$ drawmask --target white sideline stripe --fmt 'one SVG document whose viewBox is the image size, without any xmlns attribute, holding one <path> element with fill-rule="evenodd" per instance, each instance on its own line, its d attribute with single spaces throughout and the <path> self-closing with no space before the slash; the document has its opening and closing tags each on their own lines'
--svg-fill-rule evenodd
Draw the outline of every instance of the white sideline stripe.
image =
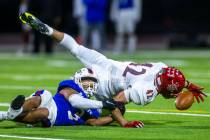
<svg viewBox="0 0 210 140">
<path fill-rule="evenodd" d="M 11 90 L 9 89 L 22 90 L 29 90 L 44 89 L 53 90 L 57 88 L 55 87 L 42 87 L 28 86 L 14 85 L 0 85 L 0 89 L 6 89 Z"/>
<path fill-rule="evenodd" d="M 34 137 L 27 137 L 23 136 L 9 135 L 0 135 L 0 137 L 5 138 L 15 138 L 24 139 L 37 140 L 66 140 L 64 139 L 60 139 L 48 138 Z"/>
<path fill-rule="evenodd" d="M 38 80 L 50 80 L 48 79 L 53 80 L 58 80 L 62 78 L 63 77 L 67 79 L 69 78 L 69 75 L 61 74 L 43 74 L 35 75 L 19 74 L 13 74 L 5 73 L 1 73 L 0 76 L 2 78 L 7 78 L 17 80 L 21 81 L 20 80 L 24 81 L 22 80 L 33 80 L 31 81 Z"/>
<path fill-rule="evenodd" d="M 10 104 L 8 103 L 0 103 L 0 106 L 8 107 Z"/>
<path fill-rule="evenodd" d="M 204 117 L 210 117 L 210 114 L 198 114 L 186 113 L 182 113 L 168 112 L 157 112 L 143 111 L 133 110 L 129 110 L 125 112 L 134 113 L 138 113 L 147 114 L 151 114 L 166 115 L 174 115 L 185 116 L 189 116 Z"/>
<path fill-rule="evenodd" d="M 164 63 L 172 65 L 176 67 L 181 66 L 189 66 L 189 63 L 187 61 L 174 59 L 169 59 L 167 60 L 162 61 L 164 62 Z"/>
<path fill-rule="evenodd" d="M 149 114 L 164 115 L 173 115 L 184 116 L 188 116 L 203 117 L 210 117 L 210 114 L 197 114 L 187 113 L 183 113 L 169 112 L 156 112 L 146 111 L 132 110 L 127 110 L 126 112 L 130 113 L 134 113 Z M 0 111 L 0 113 L 6 113 L 6 111 Z M 9 104 L 8 105 L 9 107 Z"/>
</svg>

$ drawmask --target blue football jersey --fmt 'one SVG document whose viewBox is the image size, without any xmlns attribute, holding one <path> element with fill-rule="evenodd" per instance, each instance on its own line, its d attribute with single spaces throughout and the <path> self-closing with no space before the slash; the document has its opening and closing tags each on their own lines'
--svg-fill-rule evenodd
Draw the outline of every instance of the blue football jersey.
<svg viewBox="0 0 210 140">
<path fill-rule="evenodd" d="M 56 104 L 57 108 L 57 117 L 54 125 L 60 126 L 63 125 L 80 125 L 84 124 L 87 119 L 90 118 L 98 118 L 100 114 L 99 113 L 97 109 L 91 109 L 83 110 L 72 107 L 68 100 L 66 100 L 64 96 L 61 94 L 59 94 L 59 91 L 67 87 L 74 89 L 76 91 L 85 98 L 87 98 L 87 97 L 83 90 L 72 80 L 65 80 L 61 82 L 60 81 L 57 92 L 53 98 Z"/>
</svg>

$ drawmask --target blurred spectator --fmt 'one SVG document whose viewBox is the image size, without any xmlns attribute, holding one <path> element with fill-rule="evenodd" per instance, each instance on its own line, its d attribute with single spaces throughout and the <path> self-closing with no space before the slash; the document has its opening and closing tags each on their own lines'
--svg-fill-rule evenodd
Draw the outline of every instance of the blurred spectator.
<svg viewBox="0 0 210 140">
<path fill-rule="evenodd" d="M 83 0 L 74 0 L 73 3 L 73 17 L 76 18 L 77 22 L 79 26 L 79 37 L 77 39 L 78 42 L 82 44 L 83 44 L 84 40 L 84 37 L 85 39 L 87 33 L 85 32 L 87 31 L 85 16 L 86 10 L 85 6 L 83 2 Z"/>
<path fill-rule="evenodd" d="M 91 45 L 93 49 L 97 50 L 106 49 L 106 42 L 105 29 L 106 11 L 107 6 L 108 2 L 107 0 L 83 0 L 84 3 L 86 7 L 86 13 L 87 29 L 87 33 L 85 38 L 84 43 L 86 46 L 90 46 L 90 39 L 91 41 Z M 92 37 L 92 39 L 88 38 L 91 37 Z"/>
<path fill-rule="evenodd" d="M 129 53 L 133 53 L 136 49 L 137 44 L 137 40 L 135 34 L 135 29 L 137 22 L 141 19 L 142 11 L 142 0 L 114 0 L 112 1 L 111 12 L 111 16 L 110 14 L 111 20 L 115 23 L 116 33 L 117 33 L 116 38 L 116 45 L 114 51 L 114 53 L 121 53 L 124 43 L 124 35 L 127 34 L 128 36 L 128 51 Z"/>
<path fill-rule="evenodd" d="M 40 20 L 52 26 L 57 28 L 61 21 L 61 4 L 60 0 L 29 0 L 29 11 L 33 14 L 40 18 Z M 33 48 L 33 52 L 34 54 L 38 54 L 40 51 L 40 46 L 42 41 L 44 41 L 45 48 L 45 52 L 48 54 L 52 54 L 53 52 L 53 42 L 51 38 L 47 37 L 42 35 L 36 31 L 33 31 L 34 35 Z"/>
<path fill-rule="evenodd" d="M 30 43 L 29 45 L 29 41 L 30 33 L 31 28 L 27 25 L 25 24 L 21 24 L 22 32 L 21 36 L 23 44 L 22 48 L 19 49 L 17 53 L 20 55 L 24 54 L 23 53 L 28 51 Z M 28 0 L 21 0 L 20 3 L 19 10 L 19 14 L 24 12 L 28 10 Z"/>
</svg>

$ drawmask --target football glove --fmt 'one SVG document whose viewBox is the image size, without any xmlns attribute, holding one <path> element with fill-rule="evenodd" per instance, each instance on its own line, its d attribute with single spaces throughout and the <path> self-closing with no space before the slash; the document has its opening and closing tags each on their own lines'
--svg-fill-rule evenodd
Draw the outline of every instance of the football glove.
<svg viewBox="0 0 210 140">
<path fill-rule="evenodd" d="M 123 116 L 126 110 L 125 105 L 123 102 L 115 101 L 117 107 L 120 111 Z"/>
<path fill-rule="evenodd" d="M 105 109 L 114 110 L 117 106 L 115 101 L 111 99 L 106 100 L 102 101 L 103 108 Z"/>
<path fill-rule="evenodd" d="M 203 103 L 204 101 L 204 97 L 203 99 L 204 95 L 206 97 L 208 96 L 204 93 L 202 91 L 204 88 L 194 84 L 188 81 L 187 80 L 187 84 L 186 88 L 190 91 L 192 92 L 198 103 L 200 103 L 200 99 Z"/>
<path fill-rule="evenodd" d="M 130 122 L 129 122 L 123 126 L 126 128 L 143 128 L 144 126 L 144 124 L 142 122 L 138 121 L 132 121 Z"/>
</svg>

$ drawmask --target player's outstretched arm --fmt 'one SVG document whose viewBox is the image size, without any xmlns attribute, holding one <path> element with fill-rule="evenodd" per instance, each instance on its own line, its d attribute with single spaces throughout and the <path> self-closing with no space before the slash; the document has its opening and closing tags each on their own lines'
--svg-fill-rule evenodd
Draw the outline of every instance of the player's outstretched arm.
<svg viewBox="0 0 210 140">
<path fill-rule="evenodd" d="M 97 119 L 88 119 L 86 122 L 87 125 L 96 126 L 101 126 L 106 125 L 112 122 L 113 120 L 111 116 L 104 116 L 106 117 L 102 117 Z"/>
<path fill-rule="evenodd" d="M 120 125 L 121 126 L 127 128 L 140 128 L 144 127 L 144 124 L 142 122 L 138 121 L 130 121 L 130 122 L 125 119 L 122 115 L 119 109 L 117 108 L 114 110 L 112 110 L 112 116 Z"/>
<path fill-rule="evenodd" d="M 111 100 L 99 101 L 85 98 L 81 96 L 74 90 L 70 88 L 65 88 L 58 92 L 61 94 L 70 102 L 73 107 L 81 109 L 103 109 L 101 108 L 112 110 L 116 108 L 116 103 Z"/>
<path fill-rule="evenodd" d="M 27 12 L 25 12 L 21 14 L 19 18 L 20 18 L 21 22 L 29 25 L 30 26 L 34 29 L 45 35 L 50 36 L 55 40 L 61 44 L 63 46 L 70 50 L 73 55 L 74 55 L 83 62 L 86 66 L 91 68 L 92 64 L 97 64 L 103 66 L 110 64 L 108 59 L 103 55 L 95 51 L 82 46 L 83 45 L 79 45 L 71 36 L 64 33 L 56 30 L 45 24 L 33 15 Z"/>
<path fill-rule="evenodd" d="M 200 103 L 200 99 L 203 103 L 204 102 L 204 98 L 202 97 L 207 97 L 207 95 L 202 91 L 204 88 L 191 82 L 187 81 L 186 80 L 186 85 L 185 86 L 188 90 L 192 92 L 198 103 Z"/>
</svg>

